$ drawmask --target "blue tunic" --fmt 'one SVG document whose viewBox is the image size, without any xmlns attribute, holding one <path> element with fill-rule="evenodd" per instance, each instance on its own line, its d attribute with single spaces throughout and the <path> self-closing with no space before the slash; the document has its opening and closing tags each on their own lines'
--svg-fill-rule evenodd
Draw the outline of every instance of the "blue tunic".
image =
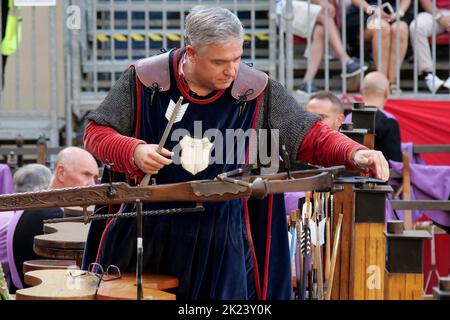
<svg viewBox="0 0 450 320">
<path fill-rule="evenodd" d="M 264 281 L 264 264 L 268 261 L 265 254 L 266 232 L 260 228 L 268 222 L 264 214 L 260 223 L 258 214 L 261 205 L 267 213 L 267 201 L 250 207 L 250 219 L 244 207 L 244 199 L 229 201 L 204 203 L 205 211 L 201 213 L 170 215 L 155 217 L 144 217 L 143 234 L 144 258 L 144 272 L 168 274 L 179 277 L 179 286 L 175 291 L 178 299 L 254 299 L 261 295 L 261 285 L 255 283 Z M 219 130 L 225 138 L 227 129 L 246 130 L 254 127 L 259 110 L 257 98 L 247 102 L 244 108 L 231 96 L 231 88 L 220 92 L 208 99 L 202 100 L 194 99 L 184 92 L 177 78 L 177 56 L 180 51 L 173 51 L 170 56 L 170 65 L 171 87 L 169 91 L 159 92 L 151 99 L 151 92 L 145 88 L 141 88 L 138 103 L 140 107 L 137 122 L 139 128 L 137 137 L 151 144 L 158 144 L 162 136 L 167 123 L 165 114 L 171 100 L 177 102 L 180 95 L 184 95 L 184 102 L 189 104 L 181 120 L 173 125 L 172 131 L 183 128 L 188 131 L 190 136 L 201 139 L 206 130 Z M 116 219 L 109 227 L 105 234 L 103 245 L 100 250 L 99 263 L 105 266 L 115 264 L 124 272 L 136 272 L 136 219 Z M 242 166 L 242 161 L 236 161 L 238 146 L 235 141 L 233 150 L 227 150 L 224 142 L 222 151 L 223 159 L 234 159 L 234 161 L 222 163 L 210 163 L 206 169 L 194 175 L 187 171 L 179 164 L 172 164 L 161 169 L 158 174 L 153 176 L 158 184 L 162 184 L 204 179 L 212 179 L 219 174 Z M 284 268 L 278 269 L 283 273 L 268 281 L 275 282 L 275 290 L 270 289 L 266 298 L 290 298 L 290 271 L 288 260 L 286 221 L 279 218 L 284 216 L 283 202 L 276 196 L 276 210 L 283 214 L 274 214 L 273 221 L 285 232 L 280 235 L 281 245 L 287 245 L 280 252 L 281 260 L 271 257 L 269 265 L 271 270 L 284 260 Z M 92 222 L 83 264 L 84 269 L 89 262 L 95 261 L 99 236 L 105 226 L 104 222 Z M 146 203 L 143 210 L 148 210 L 185 207 L 194 207 L 195 203 Z M 248 234 L 251 220 L 255 225 L 257 230 L 255 234 L 256 251 Z M 173 150 L 182 137 L 175 137 L 177 141 L 172 141 L 169 136 L 164 148 Z M 194 121 L 201 121 L 202 132 L 194 132 Z M 130 204 L 123 211 L 135 211 Z M 248 139 L 243 147 L 247 151 Z M 257 260 L 260 268 L 254 268 Z M 288 281 L 279 281 L 283 278 Z"/>
</svg>

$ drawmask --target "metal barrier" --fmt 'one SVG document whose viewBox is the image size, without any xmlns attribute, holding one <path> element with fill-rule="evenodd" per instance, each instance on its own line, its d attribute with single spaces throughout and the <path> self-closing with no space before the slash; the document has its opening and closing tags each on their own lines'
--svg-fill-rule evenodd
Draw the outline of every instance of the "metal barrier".
<svg viewBox="0 0 450 320">
<path fill-rule="evenodd" d="M 242 21 L 246 32 L 245 40 L 244 61 L 253 63 L 256 68 L 266 71 L 272 78 L 277 79 L 290 90 L 295 89 L 311 61 L 311 56 L 306 59 L 300 56 L 305 45 L 295 45 L 292 22 L 295 17 L 294 0 L 285 0 L 286 6 L 277 14 L 277 0 L 84 0 L 60 0 L 55 7 L 24 7 L 20 9 L 23 26 L 23 40 L 17 51 L 8 58 L 7 78 L 0 102 L 0 139 L 14 139 L 19 133 L 26 138 L 35 139 L 43 133 L 50 138 L 49 146 L 70 145 L 73 140 L 74 131 L 71 125 L 66 126 L 65 141 L 59 141 L 59 134 L 64 125 L 81 121 L 86 112 L 97 107 L 121 73 L 135 60 L 158 53 L 161 48 L 167 49 L 184 46 L 183 32 L 185 18 L 190 9 L 196 5 L 217 6 L 227 7 L 236 13 Z M 396 81 L 397 86 L 403 85 L 412 89 L 403 93 L 402 97 L 417 98 L 448 99 L 448 93 L 431 95 L 424 93 L 423 86 L 418 80 L 417 52 L 414 52 L 414 62 L 398 63 L 399 52 L 397 48 Z M 347 82 L 335 77 L 334 72 L 346 76 L 344 63 L 331 60 L 329 44 L 325 41 L 322 68 L 325 74 L 321 78 L 321 87 L 344 94 L 351 90 Z M 450 69 L 448 61 L 437 60 L 437 38 L 435 34 L 431 40 L 434 74 Z M 345 4 L 342 0 L 339 5 L 341 10 L 341 39 L 343 48 L 347 46 Z M 365 45 L 361 36 L 359 58 L 365 60 Z M 412 9 L 417 17 L 419 1 L 413 0 Z M 330 31 L 326 23 L 324 29 L 325 39 L 330 38 Z M 328 1 L 325 5 L 325 20 L 329 14 Z M 364 9 L 360 8 L 359 17 L 362 22 Z M 310 32 L 305 44 L 312 43 Z M 401 76 L 412 72 L 414 76 L 407 78 Z M 381 49 L 375 59 L 381 61 Z M 377 31 L 377 38 L 381 40 L 381 32 Z M 360 34 L 364 31 L 360 22 Z M 397 47 L 400 40 L 397 35 L 396 41 Z M 359 86 L 363 80 L 359 76 Z M 380 62 L 376 68 L 383 67 Z M 432 26 L 436 30 L 436 21 Z M 435 8 L 436 0 L 432 0 Z"/>
<path fill-rule="evenodd" d="M 95 0 L 93 1 L 70 1 L 81 7 L 82 17 L 81 25 L 88 27 L 81 29 L 78 36 L 80 41 L 72 41 L 71 51 L 68 55 L 72 60 L 72 65 L 82 67 L 72 70 L 72 90 L 70 100 L 76 115 L 81 116 L 87 111 L 97 106 L 121 74 L 130 64 L 139 59 L 159 53 L 161 48 L 168 49 L 184 46 L 184 28 L 185 18 L 191 8 L 198 5 L 226 7 L 236 13 L 243 23 L 246 32 L 243 61 L 254 63 L 255 68 L 268 72 L 272 77 L 276 78 L 276 35 L 275 16 L 273 12 L 275 1 L 249 0 L 180 1 L 170 0 L 115 0 Z M 80 56 L 76 58 L 76 52 L 81 52 Z"/>
</svg>

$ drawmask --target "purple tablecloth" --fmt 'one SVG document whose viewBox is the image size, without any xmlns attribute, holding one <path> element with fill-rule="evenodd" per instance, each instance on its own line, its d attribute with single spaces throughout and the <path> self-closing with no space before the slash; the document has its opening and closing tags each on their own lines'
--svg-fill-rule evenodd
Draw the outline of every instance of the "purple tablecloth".
<svg viewBox="0 0 450 320">
<path fill-rule="evenodd" d="M 411 189 L 411 200 L 448 200 L 450 195 L 450 166 L 436 166 L 410 163 Z M 423 215 L 425 215 L 433 221 L 444 226 L 450 226 L 450 211 L 412 210 L 413 221 L 415 221 Z M 393 170 L 402 175 L 403 164 L 395 161 L 389 161 Z M 403 219 L 403 211 L 397 210 L 398 219 Z M 391 186 L 397 183 L 391 180 Z"/>
<path fill-rule="evenodd" d="M 14 212 L 1 212 L 0 215 L 0 262 L 2 266 L 8 286 L 9 287 L 11 279 L 10 278 L 10 269 L 8 259 L 8 248 L 7 237 L 8 229 L 10 222 L 14 215 Z"/>
<path fill-rule="evenodd" d="M 10 166 L 8 166 L 4 164 L 0 164 L 0 194 L 7 194 L 14 193 L 14 189 L 11 171 L 9 167 Z"/>
<path fill-rule="evenodd" d="M 410 164 L 411 190 L 411 200 L 448 200 L 450 195 L 450 166 L 442 166 L 426 165 L 419 154 L 413 154 L 413 143 L 402 143 L 402 152 L 408 153 Z M 417 221 L 423 214 L 436 223 L 446 226 L 450 226 L 450 211 L 444 211 L 418 210 L 412 210 L 413 221 Z M 402 176 L 403 164 L 399 162 L 389 161 L 392 169 Z M 387 206 L 387 219 L 397 219 L 389 203 Z M 397 210 L 396 212 L 399 219 L 403 220 L 403 210 Z M 400 183 L 392 179 L 388 183 L 393 186 L 398 186 Z"/>
<path fill-rule="evenodd" d="M 15 264 L 13 249 L 13 245 L 14 233 L 17 225 L 24 211 L 16 211 L 10 221 L 8 225 L 6 244 L 7 246 L 7 254 L 11 280 L 14 285 L 17 289 L 22 289 L 23 287 L 22 281 L 17 270 L 17 266 Z"/>
</svg>

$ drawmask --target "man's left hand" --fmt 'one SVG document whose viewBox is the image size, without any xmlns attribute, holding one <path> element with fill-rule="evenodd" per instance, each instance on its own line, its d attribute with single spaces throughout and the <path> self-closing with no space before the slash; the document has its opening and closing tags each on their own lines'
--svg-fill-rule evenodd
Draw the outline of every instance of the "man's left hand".
<svg viewBox="0 0 450 320">
<path fill-rule="evenodd" d="M 370 169 L 374 170 L 377 178 L 386 181 L 389 179 L 389 167 L 388 163 L 382 153 L 383 152 L 372 150 L 359 150 L 355 152 L 353 157 L 353 161 L 355 165 L 362 169 Z"/>
</svg>

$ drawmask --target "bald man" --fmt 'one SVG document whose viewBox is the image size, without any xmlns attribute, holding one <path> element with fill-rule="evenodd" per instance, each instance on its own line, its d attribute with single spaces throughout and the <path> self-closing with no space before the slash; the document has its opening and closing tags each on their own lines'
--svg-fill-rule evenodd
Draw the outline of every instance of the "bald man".
<svg viewBox="0 0 450 320">
<path fill-rule="evenodd" d="M 64 149 L 58 154 L 55 168 L 52 180 L 49 187 L 51 189 L 55 189 L 79 186 L 95 185 L 99 173 L 98 164 L 92 155 L 85 150 L 77 147 L 69 147 Z"/>
<path fill-rule="evenodd" d="M 76 147 L 69 147 L 64 149 L 58 154 L 55 169 L 52 176 L 49 169 L 43 166 L 35 165 L 31 165 L 30 169 L 24 168 L 20 169 L 15 175 L 16 189 L 21 184 L 20 192 L 37 190 L 28 182 L 24 187 L 25 181 L 39 181 L 47 177 L 46 184 L 38 189 L 56 189 L 81 186 L 87 186 L 96 184 L 96 180 L 99 173 L 97 162 L 91 154 L 83 149 Z M 8 260 L 15 262 L 10 264 L 11 270 L 11 284 L 10 289 L 12 293 L 24 286 L 24 276 L 22 266 L 25 261 L 39 259 L 40 257 L 35 254 L 33 249 L 34 237 L 41 234 L 43 229 L 43 221 L 48 219 L 63 218 L 63 211 L 59 208 L 49 208 L 47 209 L 30 209 L 18 214 L 15 218 L 16 225 L 14 229 L 12 247 L 8 254 Z M 22 174 L 18 175 L 21 171 L 25 172 L 26 177 Z M 43 170 L 43 172 L 35 171 L 38 169 Z M 44 176 L 48 170 L 48 177 Z M 38 176 L 33 179 L 33 175 Z M 31 170 L 36 166 L 37 169 Z"/>
<path fill-rule="evenodd" d="M 388 99 L 389 95 L 389 82 L 385 75 L 379 72 L 371 72 L 365 76 L 361 90 L 361 93 L 365 106 L 370 107 L 375 107 L 378 109 L 375 120 L 375 150 L 381 151 L 387 160 L 402 161 L 401 142 L 400 131 L 398 123 L 394 116 L 388 112 L 384 110 L 384 106 Z"/>
<path fill-rule="evenodd" d="M 321 117 L 323 122 L 331 128 L 336 131 L 338 131 L 342 124 L 345 118 L 344 113 L 344 108 L 339 98 L 330 92 L 326 91 L 319 91 L 311 96 L 307 104 L 306 103 L 306 108 L 308 111 Z"/>
</svg>

